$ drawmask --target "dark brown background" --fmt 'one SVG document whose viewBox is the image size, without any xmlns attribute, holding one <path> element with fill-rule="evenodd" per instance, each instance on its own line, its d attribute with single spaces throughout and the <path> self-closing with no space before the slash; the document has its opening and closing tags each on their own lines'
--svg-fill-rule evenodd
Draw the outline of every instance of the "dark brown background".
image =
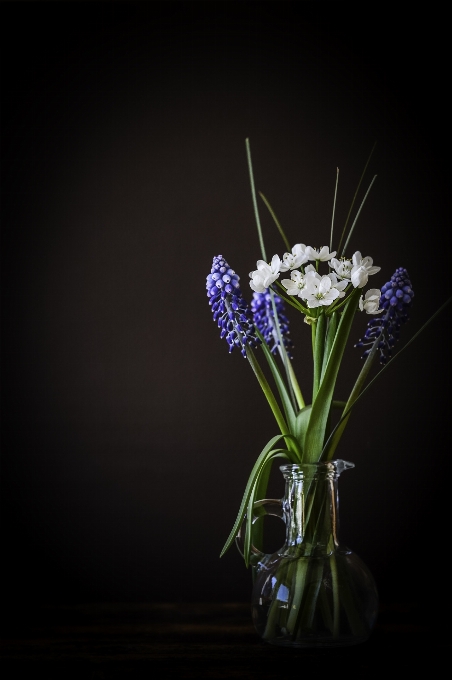
<svg viewBox="0 0 452 680">
<path fill-rule="evenodd" d="M 250 137 L 257 188 L 267 195 L 292 241 L 320 246 L 328 242 L 336 168 L 341 168 L 335 224 L 341 229 L 369 151 L 377 143 L 365 184 L 378 175 L 350 244 L 383 268 L 371 283 L 380 287 L 399 265 L 408 268 L 416 294 L 411 323 L 403 329 L 402 344 L 450 294 L 450 132 L 443 18 L 421 15 L 394 16 L 376 6 L 366 15 L 353 3 L 258 2 L 46 3 L 2 2 L 2 371 L 2 488 L 3 597 L 13 601 L 64 602 L 247 601 L 252 582 L 235 548 L 220 561 L 218 555 L 234 520 L 249 471 L 261 448 L 277 430 L 247 363 L 220 341 L 204 294 L 212 257 L 221 252 L 240 275 L 248 297 L 247 275 L 260 257 L 246 167 L 245 138 Z M 337 454 L 357 464 L 341 481 L 342 538 L 370 565 L 384 600 L 431 602 L 444 579 L 448 483 L 450 396 L 450 306 L 391 368 L 357 408 Z M 309 329 L 291 314 L 297 371 L 309 394 L 311 366 Z M 362 364 L 354 347 L 368 319 L 356 319 L 339 382 L 338 397 L 346 397 Z M 261 214 L 268 252 L 283 252 L 283 246 L 262 205 Z M 276 473 L 271 493 L 283 494 Z"/>
</svg>

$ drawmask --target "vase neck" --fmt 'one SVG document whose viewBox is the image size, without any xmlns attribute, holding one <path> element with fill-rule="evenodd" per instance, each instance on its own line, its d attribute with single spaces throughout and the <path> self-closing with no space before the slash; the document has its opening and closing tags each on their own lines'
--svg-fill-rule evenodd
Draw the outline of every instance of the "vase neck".
<svg viewBox="0 0 452 680">
<path fill-rule="evenodd" d="M 295 548 L 305 554 L 314 555 L 330 554 L 338 545 L 339 539 L 339 526 L 338 477 L 343 470 L 354 466 L 344 461 L 332 461 L 327 463 L 303 465 L 288 465 L 281 468 L 286 481 L 286 486 L 283 507 L 286 526 L 286 548 Z"/>
</svg>

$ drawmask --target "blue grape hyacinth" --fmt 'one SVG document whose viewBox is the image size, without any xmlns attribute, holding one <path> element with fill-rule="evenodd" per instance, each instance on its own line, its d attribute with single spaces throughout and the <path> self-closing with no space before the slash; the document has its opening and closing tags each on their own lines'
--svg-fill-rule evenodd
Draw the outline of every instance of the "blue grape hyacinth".
<svg viewBox="0 0 452 680">
<path fill-rule="evenodd" d="M 233 351 L 235 347 L 240 348 L 242 355 L 246 358 L 246 346 L 256 347 L 260 342 L 256 335 L 251 311 L 249 306 L 243 297 L 239 282 L 240 278 L 221 255 L 217 255 L 213 260 L 211 272 L 206 279 L 207 294 L 209 298 L 209 303 L 212 307 L 213 317 L 221 330 L 220 337 L 225 338 L 229 346 L 229 353 Z"/>
<path fill-rule="evenodd" d="M 277 329 L 275 321 L 270 292 L 260 293 L 254 292 L 251 307 L 255 325 L 261 334 L 272 353 L 275 354 L 280 343 Z M 290 350 L 293 346 L 292 340 L 289 336 L 289 321 L 285 314 L 285 310 L 283 302 L 280 297 L 275 294 L 274 298 L 282 339 L 289 356 L 292 360 Z"/>
<path fill-rule="evenodd" d="M 380 307 L 386 311 L 379 317 L 371 320 L 363 338 L 354 347 L 371 346 L 363 354 L 363 358 L 367 357 L 377 338 L 381 364 L 386 364 L 392 354 L 393 347 L 399 338 L 401 325 L 408 321 L 410 309 L 414 295 L 407 270 L 401 267 L 395 271 L 391 279 L 381 288 Z"/>
</svg>

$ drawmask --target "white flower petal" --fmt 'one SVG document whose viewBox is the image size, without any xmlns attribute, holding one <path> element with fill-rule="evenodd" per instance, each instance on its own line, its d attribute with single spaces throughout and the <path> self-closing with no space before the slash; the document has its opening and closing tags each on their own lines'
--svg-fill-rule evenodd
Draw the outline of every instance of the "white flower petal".
<svg viewBox="0 0 452 680">
<path fill-rule="evenodd" d="M 333 287 L 328 292 L 325 296 L 325 304 L 330 304 L 330 303 L 338 298 L 344 296 L 337 289 Z"/>
<path fill-rule="evenodd" d="M 364 267 L 359 266 L 357 267 L 353 267 L 351 274 L 351 282 L 355 288 L 360 288 L 364 287 L 367 283 L 368 279 L 368 273 Z"/>
<path fill-rule="evenodd" d="M 329 247 L 327 246 L 323 246 L 320 251 L 318 257 L 319 260 L 323 261 L 327 261 L 334 257 L 336 254 L 336 250 L 331 253 L 329 253 Z"/>
<path fill-rule="evenodd" d="M 303 244 L 299 243 L 299 244 L 294 245 L 292 249 L 292 253 L 296 256 L 300 256 L 301 255 L 305 256 L 306 246 L 307 245 Z"/>
<path fill-rule="evenodd" d="M 369 289 L 366 293 L 363 299 L 362 295 L 359 301 L 359 306 L 361 311 L 365 310 L 367 314 L 378 314 L 382 313 L 385 309 L 379 309 L 379 302 L 381 295 L 381 291 L 378 289 Z"/>
<path fill-rule="evenodd" d="M 293 264 L 293 268 L 297 268 L 299 267 L 308 261 L 308 257 L 305 251 L 306 247 L 304 244 L 296 244 L 292 249 Z"/>
<path fill-rule="evenodd" d="M 292 295 L 298 295 L 300 291 L 298 287 L 293 281 L 289 280 L 285 279 L 287 280 L 282 280 L 282 285 L 286 288 L 287 292 L 287 294 Z"/>
<path fill-rule="evenodd" d="M 380 298 L 381 296 L 381 290 L 379 289 L 369 289 L 366 293 L 366 298 L 376 297 Z"/>
<path fill-rule="evenodd" d="M 314 277 L 306 277 L 305 280 L 305 290 L 307 294 L 314 294 L 316 293 L 318 289 L 319 281 Z"/>
<path fill-rule="evenodd" d="M 279 276 L 279 271 L 276 275 L 272 274 L 267 275 L 264 279 L 264 285 L 267 289 Z"/>
<path fill-rule="evenodd" d="M 330 272 L 328 275 L 333 285 L 335 285 L 339 282 L 338 281 L 336 274 L 334 272 Z"/>
<path fill-rule="evenodd" d="M 252 279 L 249 283 L 250 286 L 252 290 L 258 293 L 263 293 L 267 290 L 266 289 L 262 284 L 258 283 L 255 283 Z"/>
<path fill-rule="evenodd" d="M 280 263 L 281 262 L 279 257 L 276 253 L 275 255 L 273 255 L 271 262 L 271 269 L 273 273 L 279 273 Z"/>
<path fill-rule="evenodd" d="M 325 294 L 331 289 L 332 285 L 332 283 L 330 277 L 326 275 L 327 276 L 323 276 L 319 284 L 319 293 Z"/>
</svg>

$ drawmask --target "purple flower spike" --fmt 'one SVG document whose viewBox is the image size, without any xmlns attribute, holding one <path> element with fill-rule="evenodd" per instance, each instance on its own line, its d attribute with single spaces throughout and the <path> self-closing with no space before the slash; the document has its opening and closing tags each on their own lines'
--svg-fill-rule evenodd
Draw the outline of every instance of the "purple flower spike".
<svg viewBox="0 0 452 680">
<path fill-rule="evenodd" d="M 243 356 L 246 357 L 246 346 L 256 347 L 260 342 L 256 335 L 251 311 L 241 292 L 238 275 L 230 267 L 222 255 L 217 255 L 213 260 L 211 272 L 206 279 L 207 294 L 213 313 L 213 318 L 217 323 L 220 330 L 220 337 L 225 338 L 228 343 L 230 353 L 236 346 L 240 349 Z"/>
<path fill-rule="evenodd" d="M 276 353 L 279 344 L 279 340 L 274 315 L 270 292 L 260 293 L 254 292 L 251 306 L 255 325 L 264 338 L 272 353 Z M 285 310 L 284 305 L 280 297 L 275 294 L 274 298 L 282 337 L 284 345 L 288 351 L 288 355 L 292 360 L 290 349 L 294 346 L 289 336 L 289 322 L 285 314 Z"/>
<path fill-rule="evenodd" d="M 400 326 L 408 321 L 410 309 L 414 295 L 407 270 L 399 267 L 388 282 L 381 288 L 380 307 L 386 311 L 379 317 L 371 320 L 363 338 L 354 347 L 372 346 L 379 337 L 378 347 L 380 354 L 380 363 L 385 365 L 391 356 L 393 347 L 399 338 L 400 332 Z M 363 354 L 363 358 L 367 357 L 373 347 L 369 347 Z"/>
</svg>

